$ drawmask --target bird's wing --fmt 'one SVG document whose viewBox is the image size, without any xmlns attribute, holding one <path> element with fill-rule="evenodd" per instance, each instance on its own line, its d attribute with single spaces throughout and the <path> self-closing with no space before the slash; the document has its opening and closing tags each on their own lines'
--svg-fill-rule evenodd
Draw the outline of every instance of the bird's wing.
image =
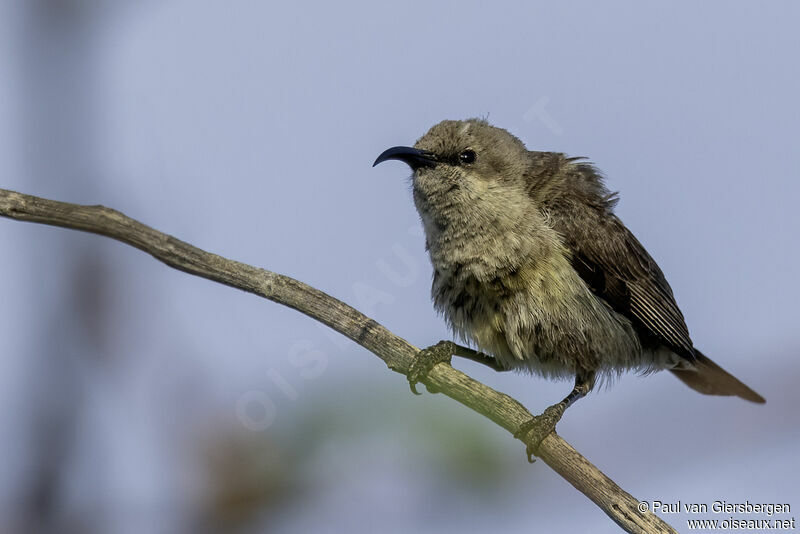
<svg viewBox="0 0 800 534">
<path fill-rule="evenodd" d="M 677 305 L 671 289 L 658 265 L 635 237 L 611 211 L 614 202 L 610 196 L 597 203 L 582 202 L 572 199 L 544 206 L 553 227 L 562 237 L 572 256 L 572 266 L 595 294 L 606 301 L 615 311 L 629 318 L 644 342 L 666 345 L 679 355 L 689 360 L 695 360 L 695 352 L 682 314 Z"/>
</svg>

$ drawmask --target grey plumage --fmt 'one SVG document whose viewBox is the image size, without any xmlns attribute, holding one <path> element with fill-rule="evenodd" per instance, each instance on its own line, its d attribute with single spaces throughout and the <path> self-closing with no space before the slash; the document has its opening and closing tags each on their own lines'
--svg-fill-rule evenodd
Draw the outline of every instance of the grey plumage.
<svg viewBox="0 0 800 534">
<path fill-rule="evenodd" d="M 529 151 L 515 136 L 480 119 L 444 121 L 431 128 L 410 150 L 400 146 L 384 153 L 376 162 L 398 158 L 412 165 L 413 198 L 425 229 L 426 245 L 434 269 L 432 291 L 433 302 L 457 335 L 497 358 L 504 367 L 527 370 L 548 377 L 586 377 L 590 389 L 596 374 L 602 378 L 628 370 L 646 372 L 670 368 L 689 386 L 705 394 L 734 395 L 759 403 L 764 399 L 695 349 L 672 291 L 659 267 L 634 236 L 613 213 L 616 197 L 605 188 L 601 174 L 589 163 L 557 153 Z"/>
</svg>

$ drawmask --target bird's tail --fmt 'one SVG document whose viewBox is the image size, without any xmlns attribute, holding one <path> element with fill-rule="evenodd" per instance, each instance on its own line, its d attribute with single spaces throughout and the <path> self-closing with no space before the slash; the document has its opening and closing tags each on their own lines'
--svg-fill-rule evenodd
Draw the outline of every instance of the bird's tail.
<svg viewBox="0 0 800 534">
<path fill-rule="evenodd" d="M 692 368 L 678 369 L 670 369 L 681 381 L 694 390 L 706 395 L 735 396 L 756 403 L 765 403 L 765 399 L 746 385 L 730 374 L 696 349 L 696 359 Z"/>
</svg>

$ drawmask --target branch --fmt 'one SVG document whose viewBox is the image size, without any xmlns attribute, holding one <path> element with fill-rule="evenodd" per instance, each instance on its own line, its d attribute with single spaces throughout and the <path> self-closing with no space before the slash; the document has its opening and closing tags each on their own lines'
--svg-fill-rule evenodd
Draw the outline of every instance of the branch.
<svg viewBox="0 0 800 534">
<path fill-rule="evenodd" d="M 381 358 L 391 370 L 406 375 L 418 349 L 349 305 L 295 279 L 209 253 L 145 225 L 115 210 L 100 206 L 86 206 L 50 200 L 0 189 L 0 216 L 23 221 L 33 222 L 100 234 L 138 248 L 173 268 L 249 292 L 297 310 L 343 334 Z M 551 433 L 540 444 L 538 456 L 577 489 L 590 499 L 627 532 L 640 533 L 676 533 L 669 525 L 649 511 L 641 513 L 636 506 L 640 503 L 610 479 L 555 433 Z M 446 364 L 435 365 L 423 382 L 483 415 L 513 434 L 532 414 L 516 400 L 485 385 Z"/>
</svg>

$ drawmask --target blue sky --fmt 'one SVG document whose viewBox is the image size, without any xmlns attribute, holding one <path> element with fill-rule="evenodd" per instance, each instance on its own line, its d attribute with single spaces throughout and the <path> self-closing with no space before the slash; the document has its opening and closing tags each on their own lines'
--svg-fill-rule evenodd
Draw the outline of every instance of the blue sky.
<svg viewBox="0 0 800 534">
<path fill-rule="evenodd" d="M 699 348 L 768 398 L 767 406 L 699 396 L 666 374 L 641 378 L 632 375 L 578 403 L 558 431 L 631 493 L 640 498 L 700 502 L 748 500 L 796 503 L 798 416 L 797 239 L 799 182 L 795 159 L 798 143 L 798 4 L 790 2 L 604 2 L 271 3 L 168 0 L 160 2 L 68 2 L 51 19 L 17 1 L 0 6 L 0 187 L 86 204 L 103 203 L 204 249 L 298 278 L 352 304 L 419 347 L 449 336 L 429 302 L 430 270 L 404 167 L 370 164 L 386 147 L 412 143 L 440 119 L 482 116 L 520 137 L 528 147 L 590 157 L 622 197 L 617 212 L 663 267 Z M 355 528 L 352 517 L 359 505 L 375 509 L 384 531 L 483 531 L 491 527 L 527 533 L 533 524 L 564 531 L 616 531 L 601 513 L 543 465 L 526 466 L 521 446 L 495 430 L 486 430 L 514 468 L 523 471 L 495 492 L 504 505 L 499 509 L 432 494 L 441 508 L 458 512 L 438 515 L 414 492 L 415 484 L 435 488 L 437 480 L 412 478 L 414 455 L 402 443 L 421 410 L 444 410 L 441 417 L 462 417 L 444 397 L 411 398 L 401 376 L 391 374 L 371 355 L 288 309 L 168 269 L 139 252 L 97 237 L 0 220 L 0 276 L 5 305 L 0 310 L 2 404 L 0 415 L 1 470 L 0 504 L 12 511 L 18 485 L 36 465 L 34 423 L 73 405 L 60 501 L 66 516 L 113 501 L 104 528 L 126 531 L 124 510 L 155 499 L 187 499 L 166 531 L 182 528 L 207 490 L 192 467 L 181 464 L 186 435 L 214 420 L 240 422 L 241 399 L 260 399 L 273 415 L 268 432 L 286 436 L 319 406 L 349 390 L 355 401 L 378 393 L 404 410 L 390 429 L 339 448 L 323 434 L 315 462 L 348 466 L 346 481 L 318 469 L 303 513 L 282 512 L 280 530 Z M 563 396 L 570 385 L 458 366 L 537 411 Z M 326 364 L 310 378 L 301 375 L 296 356 L 313 350 Z M 161 522 L 153 511 L 137 516 L 149 528 Z M 40 392 L 72 382 L 54 401 Z M 465 416 L 477 428 L 491 423 Z M 682 529 L 684 516 L 666 519 Z"/>
</svg>

